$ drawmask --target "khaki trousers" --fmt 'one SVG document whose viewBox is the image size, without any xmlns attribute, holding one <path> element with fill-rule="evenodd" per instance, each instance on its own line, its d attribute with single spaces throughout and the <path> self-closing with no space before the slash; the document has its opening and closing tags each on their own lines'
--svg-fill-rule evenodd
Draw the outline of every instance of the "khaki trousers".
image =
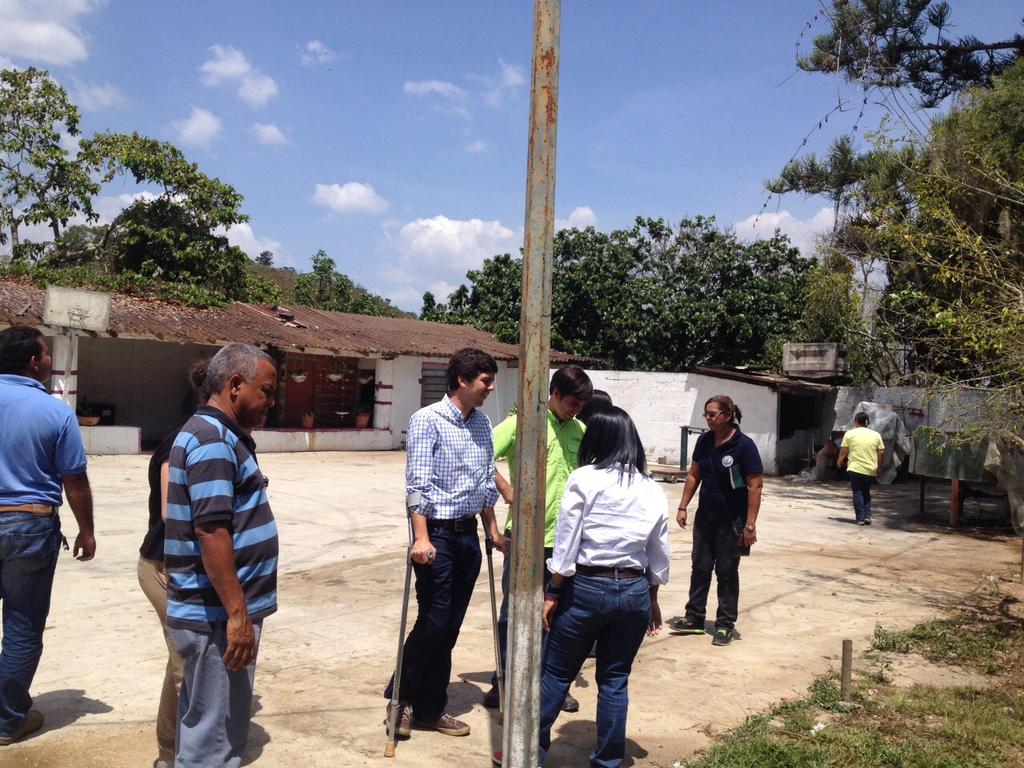
<svg viewBox="0 0 1024 768">
<path fill-rule="evenodd" d="M 140 556 L 138 564 L 138 578 L 140 586 L 158 615 L 168 650 L 168 657 L 158 710 L 156 727 L 159 758 L 173 764 L 175 759 L 175 736 L 177 720 L 178 696 L 183 673 L 183 662 L 171 642 L 166 625 L 167 593 L 167 578 L 164 564 Z"/>
</svg>

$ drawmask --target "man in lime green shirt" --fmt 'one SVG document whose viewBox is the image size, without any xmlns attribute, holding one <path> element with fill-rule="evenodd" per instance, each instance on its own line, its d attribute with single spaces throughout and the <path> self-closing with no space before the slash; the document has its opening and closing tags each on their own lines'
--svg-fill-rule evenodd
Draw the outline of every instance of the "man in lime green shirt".
<svg viewBox="0 0 1024 768">
<path fill-rule="evenodd" d="M 848 462 L 847 472 L 851 485 L 857 525 L 870 525 L 872 516 L 870 491 L 871 485 L 880 473 L 883 461 L 885 449 L 881 435 L 868 427 L 869 420 L 866 412 L 858 412 L 854 418 L 856 427 L 846 432 L 843 438 L 837 464 L 841 468 Z"/>
<path fill-rule="evenodd" d="M 593 385 L 585 372 L 580 366 L 566 366 L 555 371 L 550 381 L 547 442 L 544 562 L 551 555 L 562 497 L 569 474 L 579 466 L 578 452 L 585 428 L 576 417 L 593 395 Z M 493 429 L 495 459 L 508 459 L 510 477 L 515 477 L 517 415 L 513 413 Z M 510 588 L 510 568 L 505 567 L 502 576 L 503 599 L 498 622 L 498 630 L 503 669 L 506 655 L 508 615 L 508 599 Z M 515 497 L 511 483 L 497 471 L 495 478 L 498 491 L 510 508 Z M 485 695 L 484 704 L 492 709 L 498 706 L 497 675 L 492 678 L 492 689 Z M 566 697 L 565 711 L 576 711 L 579 705 L 571 695 Z M 506 536 L 511 532 L 513 515 L 509 514 L 505 529 Z M 545 580 L 550 576 L 545 569 Z"/>
</svg>

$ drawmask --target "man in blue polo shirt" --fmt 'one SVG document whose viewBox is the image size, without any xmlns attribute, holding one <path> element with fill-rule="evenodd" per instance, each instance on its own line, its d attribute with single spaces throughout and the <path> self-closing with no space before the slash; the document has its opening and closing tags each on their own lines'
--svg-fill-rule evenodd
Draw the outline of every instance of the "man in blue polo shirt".
<svg viewBox="0 0 1024 768">
<path fill-rule="evenodd" d="M 5 746 L 38 730 L 44 721 L 41 712 L 31 709 L 30 686 L 42 654 L 42 638 L 49 607 L 53 579 L 59 550 L 64 540 L 57 511 L 65 492 L 79 528 L 73 555 L 81 561 L 92 560 L 95 550 L 91 493 L 86 472 L 86 456 L 75 415 L 66 404 L 48 394 L 43 384 L 50 376 L 51 358 L 41 332 L 28 326 L 13 326 L 0 332 L 0 599 L 3 603 L 3 648 L 0 654 L 0 746 Z"/>
<path fill-rule="evenodd" d="M 275 401 L 277 370 L 273 358 L 253 346 L 230 343 L 211 359 L 206 377 L 211 397 L 181 429 L 170 452 L 165 542 L 165 563 L 168 579 L 167 623 L 172 642 L 185 663 L 178 708 L 176 767 L 239 766 L 247 745 L 255 667 L 263 619 L 277 610 L 278 530 L 267 499 L 266 481 L 257 464 L 251 431 L 262 424 Z"/>
</svg>

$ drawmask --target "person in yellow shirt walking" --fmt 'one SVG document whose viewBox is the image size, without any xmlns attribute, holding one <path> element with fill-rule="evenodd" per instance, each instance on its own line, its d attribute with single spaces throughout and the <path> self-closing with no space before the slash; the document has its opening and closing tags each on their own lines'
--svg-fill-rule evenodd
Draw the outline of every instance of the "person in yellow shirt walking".
<svg viewBox="0 0 1024 768">
<path fill-rule="evenodd" d="M 593 396 L 593 384 L 585 372 L 580 366 L 565 366 L 555 371 L 550 381 L 547 443 L 544 563 L 551 556 L 559 512 L 568 476 L 579 466 L 579 449 L 585 429 L 584 424 L 576 417 Z M 495 459 L 508 459 L 510 476 L 515 477 L 516 436 L 517 416 L 514 412 L 493 429 Z M 510 569 L 506 563 L 502 576 L 503 599 L 498 620 L 499 643 L 503 670 L 507 646 L 508 606 L 510 586 Z M 498 491 L 509 506 L 513 504 L 514 492 L 509 481 L 497 471 L 495 478 Z M 499 691 L 496 672 L 492 680 L 492 688 L 484 695 L 484 706 L 497 709 L 499 703 Z M 579 704 L 571 695 L 566 695 L 564 711 L 573 712 L 578 710 Z M 505 527 L 506 536 L 511 533 L 512 517 L 510 514 Z M 545 569 L 545 584 L 551 575 Z"/>
<path fill-rule="evenodd" d="M 869 419 L 866 412 L 858 412 L 854 418 L 856 426 L 844 434 L 837 463 L 841 470 L 848 463 L 847 473 L 850 481 L 857 525 L 871 525 L 872 518 L 870 487 L 881 471 L 885 450 L 884 444 L 880 434 L 868 427 Z"/>
</svg>

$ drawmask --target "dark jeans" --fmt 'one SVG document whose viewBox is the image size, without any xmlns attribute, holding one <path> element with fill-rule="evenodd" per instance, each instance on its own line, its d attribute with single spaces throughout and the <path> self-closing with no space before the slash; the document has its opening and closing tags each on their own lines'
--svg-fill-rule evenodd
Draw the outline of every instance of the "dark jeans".
<svg viewBox="0 0 1024 768">
<path fill-rule="evenodd" d="M 857 473 L 852 471 L 847 473 L 851 485 L 856 521 L 871 519 L 872 515 L 871 504 L 871 486 L 875 480 L 873 476 Z"/>
<path fill-rule="evenodd" d="M 740 556 L 736 541 L 737 536 L 735 524 L 731 517 L 724 514 L 706 513 L 698 510 L 693 530 L 692 567 L 688 602 L 685 609 L 686 617 L 696 622 L 704 622 L 712 572 L 716 576 L 718 605 L 715 625 L 717 629 L 734 629 L 738 613 L 739 579 L 738 573 Z"/>
<path fill-rule="evenodd" d="M 411 703 L 416 719 L 434 722 L 444 714 L 447 703 L 447 690 L 451 673 L 451 658 L 481 566 L 481 550 L 476 530 L 460 532 L 443 529 L 432 529 L 429 536 L 436 553 L 433 563 L 422 565 L 414 562 L 418 615 L 404 647 L 399 699 Z M 392 681 L 384 695 L 390 698 Z"/>
<path fill-rule="evenodd" d="M 596 676 L 598 687 L 597 718 L 597 744 L 590 757 L 590 765 L 599 768 L 614 768 L 622 763 L 625 753 L 625 733 L 628 704 L 628 680 L 633 661 L 643 639 L 650 617 L 650 588 L 646 577 L 619 579 L 578 575 L 567 581 L 549 636 L 541 679 L 540 725 L 539 742 L 541 764 L 550 745 L 552 726 L 558 716 L 569 688 L 596 641 L 597 645 Z"/>
<path fill-rule="evenodd" d="M 2 604 L 3 635 L 0 653 L 0 735 L 9 736 L 18 730 L 32 704 L 29 690 L 42 654 L 44 628 L 48 614 L 54 573 L 62 540 L 59 516 L 42 517 L 20 512 L 0 512 L 0 600 Z"/>
<path fill-rule="evenodd" d="M 502 593 L 503 595 L 498 618 L 498 631 L 502 670 L 504 680 L 504 672 L 506 668 L 507 650 L 507 637 L 509 618 L 509 605 L 511 570 L 510 556 L 505 556 L 501 581 Z M 552 548 L 545 548 L 543 561 L 544 585 L 549 580 L 551 575 L 546 566 L 547 559 L 552 555 Z M 545 651 L 547 640 L 547 633 L 544 633 L 542 640 L 542 656 Z M 496 670 L 491 679 L 492 686 L 497 686 L 497 673 Z"/>
</svg>

